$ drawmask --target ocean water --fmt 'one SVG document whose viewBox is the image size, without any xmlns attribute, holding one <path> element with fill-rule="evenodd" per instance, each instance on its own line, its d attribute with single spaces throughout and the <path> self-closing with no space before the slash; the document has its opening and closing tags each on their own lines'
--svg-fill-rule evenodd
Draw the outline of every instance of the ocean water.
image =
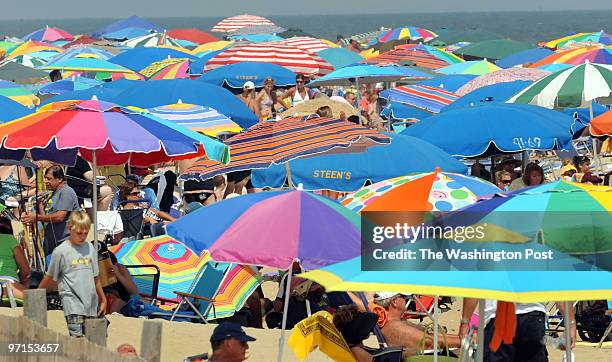
<svg viewBox="0 0 612 362">
<path fill-rule="evenodd" d="M 531 42 L 535 42 L 552 39 L 576 32 L 585 32 L 605 30 L 612 33 L 612 9 L 603 11 L 528 12 L 457 13 L 426 13 L 349 15 L 269 16 L 276 24 L 287 28 L 292 27 L 299 28 L 316 36 L 334 40 L 339 33 L 346 37 L 358 33 L 376 30 L 382 26 L 393 27 L 404 25 L 413 25 L 435 30 L 441 28 L 461 30 L 475 28 L 492 31 L 512 39 Z M 59 27 L 75 34 L 90 33 L 117 19 L 38 19 L 36 20 L 6 20 L 0 22 L 0 37 L 7 35 L 20 37 L 46 25 Z M 169 29 L 177 27 L 193 27 L 207 31 L 221 19 L 217 17 L 181 17 L 179 18 L 147 18 L 152 22 Z"/>
</svg>

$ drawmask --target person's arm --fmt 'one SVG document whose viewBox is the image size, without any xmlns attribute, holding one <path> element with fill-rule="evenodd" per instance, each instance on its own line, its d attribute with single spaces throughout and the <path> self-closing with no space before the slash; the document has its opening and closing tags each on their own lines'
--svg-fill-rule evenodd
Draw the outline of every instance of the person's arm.
<svg viewBox="0 0 612 362">
<path fill-rule="evenodd" d="M 569 313 L 570 336 L 571 344 L 570 349 L 574 349 L 576 345 L 576 323 L 574 310 L 573 306 L 573 302 L 569 302 L 570 306 Z M 557 306 L 565 319 L 565 312 L 566 302 L 556 302 Z M 565 350 L 565 344 L 561 349 Z M 567 326 L 567 321 L 564 321 L 565 325 Z"/>
<path fill-rule="evenodd" d="M 40 289 L 46 289 L 47 291 L 51 291 L 52 289 L 52 287 L 55 281 L 51 276 L 47 275 L 45 275 L 40 283 L 38 287 Z"/>
<path fill-rule="evenodd" d="M 477 305 L 479 301 L 478 299 L 470 298 L 464 298 L 463 301 L 462 311 L 459 329 L 459 337 L 464 338 L 468 334 L 469 330 L 469 326 L 472 314 L 473 314 Z"/>
<path fill-rule="evenodd" d="M 350 348 L 352 354 L 357 362 L 371 362 L 374 360 L 373 359 L 372 355 L 363 348 L 359 346 L 355 346 Z"/>
<path fill-rule="evenodd" d="M 115 274 L 118 280 L 130 295 L 138 294 L 138 289 L 132 278 L 131 274 L 129 272 L 126 267 L 121 264 L 115 264 L 114 266 L 115 270 Z"/>
<path fill-rule="evenodd" d="M 97 275 L 94 279 L 96 291 L 99 301 L 99 309 L 98 316 L 102 316 L 106 314 L 107 304 L 107 302 L 100 280 L 98 276 Z"/>
<path fill-rule="evenodd" d="M 30 269 L 29 264 L 27 260 L 22 246 L 19 245 L 13 249 L 13 255 L 16 263 L 19 269 L 19 275 L 21 283 L 27 286 L 29 279 Z"/>
<path fill-rule="evenodd" d="M 47 214 L 41 213 L 37 213 L 36 217 L 38 218 L 38 221 L 43 222 L 57 223 L 62 222 L 66 219 L 68 215 L 68 211 L 64 210 L 59 210 L 55 212 L 50 214 Z"/>
<path fill-rule="evenodd" d="M 170 221 L 175 221 L 176 219 L 171 216 L 167 213 L 156 209 L 151 208 L 150 210 L 152 210 L 155 214 L 157 216 L 165 220 Z"/>
<path fill-rule="evenodd" d="M 291 87 L 282 94 L 279 100 L 284 101 L 285 99 L 293 97 L 295 94 L 296 89 L 295 87 Z"/>
</svg>

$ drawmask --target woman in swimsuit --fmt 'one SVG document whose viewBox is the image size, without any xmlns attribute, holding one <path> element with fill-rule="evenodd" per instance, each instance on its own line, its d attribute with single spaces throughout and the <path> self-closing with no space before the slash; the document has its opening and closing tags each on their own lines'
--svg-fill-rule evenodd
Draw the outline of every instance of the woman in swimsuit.
<svg viewBox="0 0 612 362">
<path fill-rule="evenodd" d="M 290 103 L 291 107 L 309 100 L 313 98 L 310 93 L 312 91 L 307 87 L 304 86 L 307 81 L 306 77 L 302 74 L 298 74 L 296 77 L 296 86 L 288 89 L 281 97 L 282 100 L 286 99 L 290 99 Z"/>
</svg>

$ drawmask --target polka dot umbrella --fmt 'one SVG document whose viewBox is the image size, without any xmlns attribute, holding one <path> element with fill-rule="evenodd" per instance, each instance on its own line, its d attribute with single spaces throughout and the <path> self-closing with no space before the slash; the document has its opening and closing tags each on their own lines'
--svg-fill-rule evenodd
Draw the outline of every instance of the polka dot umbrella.
<svg viewBox="0 0 612 362">
<path fill-rule="evenodd" d="M 498 188 L 489 182 L 473 177 L 453 173 L 441 172 L 438 167 L 433 173 L 420 173 L 388 179 L 363 188 L 356 192 L 346 196 L 341 202 L 346 207 L 355 212 L 374 211 L 414 211 L 418 212 L 435 211 L 452 211 L 476 202 L 479 197 L 500 192 Z"/>
</svg>

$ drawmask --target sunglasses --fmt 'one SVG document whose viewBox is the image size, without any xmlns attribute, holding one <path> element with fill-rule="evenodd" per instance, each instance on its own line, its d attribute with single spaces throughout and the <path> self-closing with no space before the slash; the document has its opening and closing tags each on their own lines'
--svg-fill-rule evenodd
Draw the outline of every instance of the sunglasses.
<svg viewBox="0 0 612 362">
<path fill-rule="evenodd" d="M 140 194 L 140 192 L 138 191 L 133 191 L 135 192 L 130 192 L 129 195 L 132 196 L 139 196 Z"/>
<path fill-rule="evenodd" d="M 503 179 L 502 181 L 501 179 L 501 183 L 506 184 L 511 184 L 512 180 L 507 179 Z"/>
<path fill-rule="evenodd" d="M 296 81 L 296 84 L 300 84 L 305 82 L 304 81 Z"/>
</svg>

